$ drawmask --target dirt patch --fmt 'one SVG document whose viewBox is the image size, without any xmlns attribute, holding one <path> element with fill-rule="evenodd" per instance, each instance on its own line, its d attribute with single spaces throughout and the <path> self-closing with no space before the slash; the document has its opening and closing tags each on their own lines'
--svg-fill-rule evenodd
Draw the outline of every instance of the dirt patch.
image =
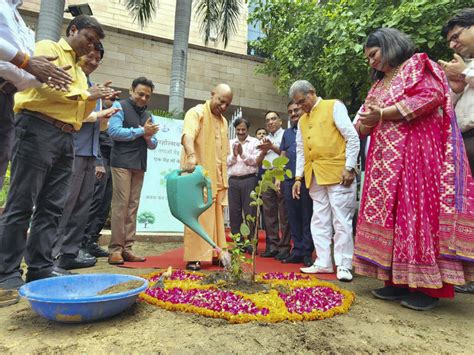
<svg viewBox="0 0 474 355">
<path fill-rule="evenodd" d="M 268 291 L 272 288 L 268 285 L 260 283 L 255 283 L 251 282 L 250 278 L 250 274 L 244 276 L 241 280 L 234 282 L 229 280 L 229 274 L 222 272 L 212 272 L 205 277 L 200 283 L 205 285 L 212 284 L 217 284 L 219 289 L 238 291 L 246 293 L 251 294 L 263 291 Z"/>
<path fill-rule="evenodd" d="M 132 280 L 132 281 L 123 282 L 109 287 L 105 289 L 98 292 L 97 291 L 97 295 L 102 295 L 115 294 L 117 293 L 129 291 L 140 287 L 144 285 L 143 281 Z"/>
<path fill-rule="evenodd" d="M 442 300 L 437 308 L 430 312 L 416 312 L 403 308 L 396 302 L 385 302 L 374 299 L 370 293 L 371 289 L 381 287 L 381 282 L 363 277 L 356 277 L 352 283 L 333 282 L 340 287 L 354 291 L 357 297 L 349 313 L 322 321 L 268 324 L 264 323 L 230 324 L 224 320 L 207 318 L 192 314 L 170 312 L 142 302 L 115 317 L 100 322 L 84 324 L 63 324 L 47 320 L 35 314 L 24 300 L 13 306 L 0 308 L 0 353 L 30 354 L 97 353 L 139 353 L 188 354 L 207 352 L 229 354 L 298 353 L 344 354 L 365 353 L 417 353 L 430 354 L 471 353 L 474 346 L 474 295 L 459 295 L 453 300 Z M 95 267 L 78 271 L 82 273 L 115 273 L 139 275 L 155 271 L 151 269 L 142 270 L 121 268 L 109 265 L 102 257 Z M 144 255 L 155 255 L 169 249 L 177 247 L 178 243 L 157 243 L 144 242 L 135 244 L 137 253 Z"/>
</svg>

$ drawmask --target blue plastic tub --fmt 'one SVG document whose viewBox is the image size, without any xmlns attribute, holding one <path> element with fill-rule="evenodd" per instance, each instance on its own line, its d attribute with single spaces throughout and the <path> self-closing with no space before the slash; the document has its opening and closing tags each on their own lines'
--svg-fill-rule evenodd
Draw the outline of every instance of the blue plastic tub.
<svg viewBox="0 0 474 355">
<path fill-rule="evenodd" d="M 87 274 L 83 275 L 74 275 L 48 278 L 28 283 L 21 287 L 19 291 L 20 296 L 28 300 L 33 310 L 41 316 L 51 320 L 69 323 L 89 322 L 113 316 L 123 311 L 135 303 L 139 294 L 147 289 L 148 284 L 147 280 L 136 276 L 116 274 Z M 101 291 L 114 285 L 133 280 L 143 281 L 143 285 L 135 289 L 119 293 L 104 295 L 96 295 Z"/>
</svg>

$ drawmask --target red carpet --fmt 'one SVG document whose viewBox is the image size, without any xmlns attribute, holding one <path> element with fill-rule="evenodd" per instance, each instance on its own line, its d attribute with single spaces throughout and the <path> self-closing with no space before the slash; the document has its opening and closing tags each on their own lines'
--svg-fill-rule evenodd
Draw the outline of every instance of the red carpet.
<svg viewBox="0 0 474 355">
<path fill-rule="evenodd" d="M 119 266 L 127 268 L 151 268 L 164 269 L 170 266 L 176 269 L 185 269 L 186 263 L 183 259 L 183 255 L 184 249 L 181 247 L 156 256 L 148 256 L 145 262 L 127 262 Z M 299 268 L 304 266 L 301 264 L 284 264 L 272 258 L 263 258 L 257 255 L 256 262 L 256 270 L 258 273 L 265 272 L 300 272 Z M 209 262 L 202 262 L 201 265 L 203 271 L 221 270 L 222 267 L 214 266 Z M 259 254 L 265 251 L 265 235 L 262 231 L 259 235 L 259 241 L 258 250 Z M 318 274 L 317 277 L 323 280 L 336 280 L 336 274 Z"/>
</svg>

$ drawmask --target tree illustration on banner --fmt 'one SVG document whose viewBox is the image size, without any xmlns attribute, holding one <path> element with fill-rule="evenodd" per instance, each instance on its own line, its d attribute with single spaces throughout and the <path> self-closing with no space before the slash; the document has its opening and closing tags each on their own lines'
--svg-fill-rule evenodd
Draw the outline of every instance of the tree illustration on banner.
<svg viewBox="0 0 474 355">
<path fill-rule="evenodd" d="M 147 211 L 143 211 L 145 212 L 140 213 L 137 218 L 139 223 L 140 223 L 144 224 L 144 228 L 148 228 L 146 227 L 150 224 L 154 224 L 155 222 L 155 215 L 151 212 Z"/>
</svg>

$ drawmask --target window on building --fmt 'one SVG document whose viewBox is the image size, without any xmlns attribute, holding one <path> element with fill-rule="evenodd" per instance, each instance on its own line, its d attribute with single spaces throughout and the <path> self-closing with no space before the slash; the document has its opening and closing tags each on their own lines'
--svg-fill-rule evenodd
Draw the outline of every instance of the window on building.
<svg viewBox="0 0 474 355">
<path fill-rule="evenodd" d="M 248 23 L 248 37 L 247 54 L 249 55 L 256 56 L 265 57 L 265 53 L 260 53 L 257 49 L 252 46 L 252 41 L 254 41 L 265 36 L 262 30 L 261 31 L 261 26 L 260 22 L 256 23 Z M 249 16 L 254 10 L 255 5 L 254 3 L 250 3 L 248 7 Z"/>
</svg>

